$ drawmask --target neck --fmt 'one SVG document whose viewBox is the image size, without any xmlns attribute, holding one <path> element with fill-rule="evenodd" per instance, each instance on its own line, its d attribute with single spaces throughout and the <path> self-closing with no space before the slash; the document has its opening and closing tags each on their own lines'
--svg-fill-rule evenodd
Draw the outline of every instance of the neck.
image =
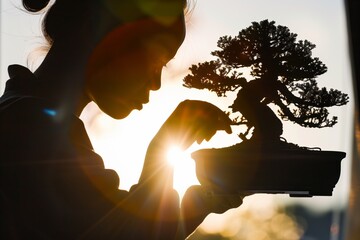
<svg viewBox="0 0 360 240">
<path fill-rule="evenodd" d="M 84 75 L 88 57 L 88 52 L 86 47 L 72 44 L 57 44 L 55 41 L 49 52 L 40 66 L 35 72 L 35 74 L 40 83 L 37 90 L 41 96 L 50 101 L 59 108 L 66 109 L 66 114 L 74 114 L 79 116 L 84 108 L 90 101 L 85 92 L 84 85 Z"/>
</svg>

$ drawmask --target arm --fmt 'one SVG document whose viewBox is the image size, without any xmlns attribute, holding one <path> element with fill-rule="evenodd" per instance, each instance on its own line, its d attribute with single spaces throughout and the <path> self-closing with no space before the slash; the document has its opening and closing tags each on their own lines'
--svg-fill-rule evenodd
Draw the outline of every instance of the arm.
<svg viewBox="0 0 360 240">
<path fill-rule="evenodd" d="M 151 207 L 154 211 L 152 214 L 161 218 L 156 219 L 158 225 L 163 225 L 167 228 L 159 226 L 156 228 L 166 230 L 163 232 L 159 232 L 160 236 L 163 234 L 169 237 L 163 239 L 174 239 L 176 228 L 173 227 L 178 225 L 177 235 L 177 239 L 183 239 L 195 230 L 208 214 L 212 212 L 222 213 L 231 208 L 241 205 L 241 198 L 237 196 L 227 197 L 215 197 L 209 198 L 209 192 L 200 186 L 193 186 L 186 192 L 181 205 L 181 209 L 179 209 L 179 201 L 176 192 L 172 189 L 173 172 L 172 168 L 167 164 L 165 157 L 169 146 L 175 145 L 185 149 L 191 145 L 196 141 L 199 143 L 204 140 L 208 140 L 219 130 L 224 130 L 229 133 L 231 133 L 230 125 L 232 122 L 225 113 L 213 105 L 206 102 L 186 100 L 179 105 L 166 121 L 149 145 L 144 164 L 143 170 L 137 188 L 148 192 L 146 197 L 148 202 L 155 203 Z"/>
</svg>

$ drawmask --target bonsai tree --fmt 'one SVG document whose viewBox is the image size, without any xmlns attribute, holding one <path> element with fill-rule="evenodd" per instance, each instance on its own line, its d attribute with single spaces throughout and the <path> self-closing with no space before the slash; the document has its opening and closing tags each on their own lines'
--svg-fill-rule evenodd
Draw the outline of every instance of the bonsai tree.
<svg viewBox="0 0 360 240">
<path fill-rule="evenodd" d="M 251 26 L 242 30 L 235 37 L 227 36 L 220 37 L 217 44 L 219 49 L 210 53 L 217 59 L 190 66 L 191 73 L 184 78 L 184 86 L 189 88 L 206 89 L 215 93 L 220 97 L 226 97 L 227 92 L 237 91 L 237 96 L 233 103 L 230 107 L 233 113 L 240 112 L 241 116 L 234 119 L 234 124 L 247 124 L 247 132 L 238 134 L 244 141 L 252 128 L 252 138 L 264 141 L 272 141 L 279 140 L 283 130 L 281 121 L 278 117 L 285 121 L 291 121 L 304 127 L 317 128 L 331 127 L 337 123 L 337 116 L 330 117 L 327 108 L 334 106 L 340 106 L 348 103 L 348 95 L 334 89 L 318 88 L 316 78 L 327 71 L 327 67 L 316 57 L 312 57 L 312 51 L 316 46 L 307 40 L 297 40 L 297 34 L 293 33 L 285 26 L 276 26 L 274 21 L 265 20 L 260 22 L 253 22 Z M 268 105 L 271 104 L 275 105 L 279 108 L 276 115 Z M 250 77 L 244 77 L 245 72 L 250 72 Z"/>
</svg>

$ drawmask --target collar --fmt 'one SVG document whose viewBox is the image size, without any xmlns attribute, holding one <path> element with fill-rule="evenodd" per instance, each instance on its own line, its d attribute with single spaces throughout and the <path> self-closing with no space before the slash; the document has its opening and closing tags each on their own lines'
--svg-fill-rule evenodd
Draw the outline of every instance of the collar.
<svg viewBox="0 0 360 240">
<path fill-rule="evenodd" d="M 8 68 L 8 72 L 10 79 L 6 83 L 5 91 L 4 95 L 0 99 L 0 103 L 5 101 L 9 99 L 21 97 L 35 97 L 36 99 L 36 94 L 34 94 L 34 86 L 38 81 L 35 75 L 27 68 L 23 66 L 19 65 L 10 65 Z M 70 115 L 71 127 L 71 137 L 76 145 L 80 145 L 88 149 L 93 149 L 91 142 L 86 132 L 83 122 L 79 118 L 74 115 Z M 50 102 L 46 101 L 46 105 L 53 106 Z M 49 109 L 56 109 L 56 107 L 49 107 Z"/>
<path fill-rule="evenodd" d="M 8 73 L 10 78 L 6 83 L 5 91 L 10 91 L 31 92 L 32 88 L 33 85 L 36 80 L 36 78 L 34 74 L 27 68 L 23 66 L 19 65 L 10 65 L 8 68 Z"/>
</svg>

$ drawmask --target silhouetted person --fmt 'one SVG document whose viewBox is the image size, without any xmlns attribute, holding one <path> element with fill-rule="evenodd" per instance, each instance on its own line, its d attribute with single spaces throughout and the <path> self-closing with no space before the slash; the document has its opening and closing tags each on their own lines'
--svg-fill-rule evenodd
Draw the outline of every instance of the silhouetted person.
<svg viewBox="0 0 360 240">
<path fill-rule="evenodd" d="M 184 150 L 195 141 L 211 138 L 217 130 L 231 131 L 229 118 L 216 107 L 206 102 L 188 100 L 181 103 L 163 125 L 149 145 L 140 179 L 129 192 L 118 189 L 120 179 L 113 170 L 105 169 L 101 157 L 95 153 L 82 122 L 78 117 L 85 106 L 93 100 L 107 115 L 117 119 L 125 118 L 134 108 L 140 110 L 149 100 L 149 92 L 160 89 L 160 75 L 162 67 L 175 55 L 185 36 L 184 13 L 186 2 L 182 0 L 145 1 L 121 0 L 56 0 L 47 13 L 43 23 L 43 31 L 51 47 L 44 61 L 34 73 L 19 65 L 9 66 L 9 77 L 4 95 L 0 99 L 0 194 L 1 239 L 166 239 L 183 238 L 192 232 L 210 212 L 222 213 L 230 208 L 240 206 L 242 199 L 238 197 L 210 196 L 200 185 L 189 188 L 179 209 L 178 194 L 172 188 L 172 169 L 165 164 L 164 154 L 169 143 L 179 144 Z M 30 12 L 39 12 L 49 4 L 46 0 L 23 0 L 24 7 Z"/>
</svg>

